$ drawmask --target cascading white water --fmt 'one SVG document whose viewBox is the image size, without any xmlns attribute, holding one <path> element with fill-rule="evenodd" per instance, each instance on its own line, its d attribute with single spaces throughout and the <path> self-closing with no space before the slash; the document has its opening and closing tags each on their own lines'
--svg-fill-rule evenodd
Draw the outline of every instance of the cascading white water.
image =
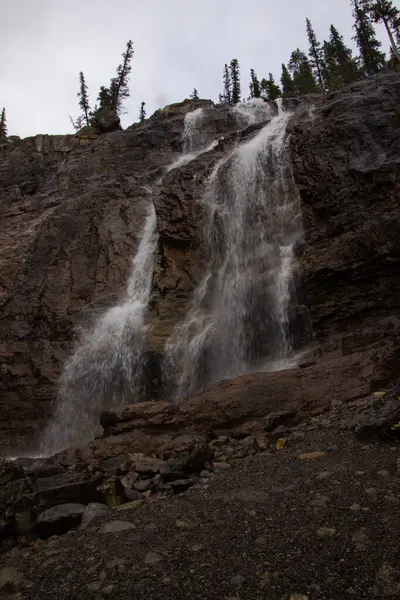
<svg viewBox="0 0 400 600">
<path fill-rule="evenodd" d="M 99 426 L 99 416 L 103 409 L 135 400 L 143 375 L 143 355 L 146 330 L 145 317 L 150 297 L 154 254 L 157 242 L 155 209 L 151 202 L 140 244 L 132 265 L 132 272 L 127 287 L 126 297 L 121 303 L 110 309 L 96 321 L 89 330 L 83 332 L 75 352 L 65 365 L 59 383 L 58 404 L 52 420 L 43 435 L 40 452 L 42 456 L 52 454 L 67 447 L 86 442 L 94 437 Z M 218 140 L 212 142 L 207 146 L 208 140 L 202 131 L 203 109 L 199 108 L 185 115 L 182 139 L 184 153 L 166 169 L 167 172 L 189 162 L 216 145 Z"/>
<path fill-rule="evenodd" d="M 44 434 L 41 446 L 41 455 L 49 455 L 73 445 L 83 443 L 93 438 L 99 425 L 99 417 L 102 410 L 124 402 L 132 401 L 142 379 L 143 345 L 145 330 L 144 321 L 150 295 L 153 269 L 153 257 L 157 242 L 155 209 L 151 202 L 145 224 L 142 238 L 132 264 L 132 270 L 127 287 L 126 295 L 122 302 L 110 309 L 98 319 L 90 329 L 83 333 L 76 351 L 67 362 L 62 373 L 59 384 L 58 404 L 53 418 Z"/>
<path fill-rule="evenodd" d="M 233 107 L 232 112 L 235 117 L 243 127 L 269 120 L 272 112 L 270 105 L 260 98 L 254 98 L 245 102 L 240 102 Z"/>
<path fill-rule="evenodd" d="M 177 399 L 196 390 L 198 386 L 227 377 L 232 377 L 252 370 L 255 362 L 267 356 L 270 360 L 285 359 L 291 351 L 288 313 L 293 275 L 294 246 L 302 234 L 299 198 L 293 180 L 287 146 L 286 127 L 291 113 L 283 113 L 279 104 L 279 113 L 250 141 L 238 147 L 217 165 L 210 176 L 203 200 L 209 212 L 205 238 L 210 246 L 210 253 L 208 270 L 195 292 L 192 305 L 184 322 L 177 327 L 167 344 L 165 372 L 178 378 Z"/>
<path fill-rule="evenodd" d="M 168 166 L 166 172 L 176 169 L 187 164 L 199 156 L 199 155 L 209 151 L 218 144 L 218 140 L 214 140 L 210 143 L 202 127 L 205 114 L 204 108 L 198 108 L 193 111 L 186 113 L 184 120 L 184 131 L 182 135 L 182 153 L 179 158 Z"/>
<path fill-rule="evenodd" d="M 202 148 L 206 145 L 206 141 L 202 127 L 204 115 L 204 108 L 198 108 L 193 111 L 186 113 L 184 120 L 184 130 L 182 138 L 183 144 L 183 154 L 188 154 L 193 153 Z"/>
</svg>

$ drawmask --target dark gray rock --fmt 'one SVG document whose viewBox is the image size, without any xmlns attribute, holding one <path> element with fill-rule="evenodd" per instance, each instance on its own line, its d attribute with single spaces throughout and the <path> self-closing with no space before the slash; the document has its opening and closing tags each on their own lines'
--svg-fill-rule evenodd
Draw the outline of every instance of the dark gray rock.
<svg viewBox="0 0 400 600">
<path fill-rule="evenodd" d="M 151 475 L 159 473 L 165 475 L 169 473 L 170 469 L 168 463 L 160 459 L 147 457 L 143 457 L 136 462 L 136 471 L 141 474 L 147 474 Z"/>
<path fill-rule="evenodd" d="M 145 480 L 140 480 L 136 482 L 135 482 L 133 486 L 135 491 L 142 493 L 146 491 L 150 488 L 152 484 L 152 480 L 150 479 L 143 479 Z"/>
<path fill-rule="evenodd" d="M 394 426 L 400 422 L 400 385 L 397 385 L 393 391 L 373 401 L 367 411 L 359 417 L 357 417 L 357 422 L 354 427 L 354 431 L 357 438 L 364 441 L 373 440 L 391 439 L 393 440 L 400 439 L 400 429 Z"/>
<path fill-rule="evenodd" d="M 100 503 L 91 503 L 86 506 L 78 529 L 84 529 L 94 520 L 99 517 L 103 516 L 109 512 L 109 508 L 105 505 Z"/>
<path fill-rule="evenodd" d="M 180 480 L 175 480 L 166 484 L 164 488 L 165 489 L 169 490 L 168 489 L 172 490 L 174 494 L 178 494 L 186 491 L 191 487 L 194 485 L 195 481 L 192 479 L 178 479 Z"/>
<path fill-rule="evenodd" d="M 5 460 L 0 457 L 0 517 L 2 516 L 7 508 L 13 506 L 27 496 L 31 495 L 33 490 L 26 477 L 23 468 L 14 461 L 9 461 Z"/>
<path fill-rule="evenodd" d="M 36 480 L 36 486 L 39 498 L 39 508 L 44 509 L 57 505 L 68 503 L 76 503 L 87 504 L 91 502 L 101 501 L 101 494 L 98 493 L 97 487 L 100 477 L 89 477 L 84 473 L 65 472 L 48 477 L 42 477 Z"/>
<path fill-rule="evenodd" d="M 53 535 L 60 535 L 66 533 L 70 530 L 76 528 L 81 522 L 86 507 L 84 505 L 75 503 L 68 503 L 50 508 L 39 514 L 36 525 L 36 530 L 39 536 L 43 538 L 47 538 Z"/>
<path fill-rule="evenodd" d="M 386 338 L 394 344 L 387 356 L 381 343 L 381 358 L 386 363 L 370 375 L 376 389 L 380 389 L 398 376 L 399 338 L 400 327 L 398 301 L 400 246 L 400 222 L 398 216 L 400 149 L 400 122 L 398 109 L 400 96 L 400 77 L 398 73 L 384 73 L 352 84 L 332 94 L 312 112 L 306 107 L 295 114 L 290 126 L 294 176 L 300 192 L 306 243 L 299 251 L 303 298 L 311 319 L 315 338 L 326 346 L 339 340 L 336 336 L 346 337 L 343 351 L 349 354 Z"/>
</svg>

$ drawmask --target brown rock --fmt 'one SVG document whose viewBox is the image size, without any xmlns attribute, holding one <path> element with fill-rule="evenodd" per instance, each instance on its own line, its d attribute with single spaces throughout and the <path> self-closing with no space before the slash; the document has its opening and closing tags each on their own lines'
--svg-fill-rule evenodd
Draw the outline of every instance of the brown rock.
<svg viewBox="0 0 400 600">
<path fill-rule="evenodd" d="M 316 452 L 305 453 L 301 455 L 300 454 L 297 458 L 301 460 L 312 460 L 322 458 L 326 456 L 326 452 L 320 451 L 314 451 Z"/>
</svg>

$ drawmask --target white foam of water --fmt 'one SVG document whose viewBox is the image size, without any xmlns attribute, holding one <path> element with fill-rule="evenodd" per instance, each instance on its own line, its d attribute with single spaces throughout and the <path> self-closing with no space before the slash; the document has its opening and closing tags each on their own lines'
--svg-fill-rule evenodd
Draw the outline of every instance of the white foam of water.
<svg viewBox="0 0 400 600">
<path fill-rule="evenodd" d="M 185 165 L 196 159 L 196 158 L 202 154 L 210 151 L 217 146 L 220 140 L 218 139 L 212 141 L 207 147 L 201 148 L 194 152 L 180 155 L 177 160 L 170 164 L 166 169 L 166 173 Z"/>
<path fill-rule="evenodd" d="M 291 350 L 288 313 L 293 272 L 294 247 L 302 232 L 299 199 L 293 180 L 286 141 L 286 126 L 291 114 L 282 111 L 282 105 L 278 103 L 279 114 L 250 141 L 238 147 L 217 165 L 211 175 L 202 201 L 207 206 L 209 218 L 204 237 L 210 246 L 209 266 L 203 279 L 195 291 L 192 305 L 184 322 L 176 328 L 166 346 L 166 373 L 178 374 L 177 399 L 196 390 L 198 386 L 227 377 L 232 377 L 252 370 L 252 359 L 269 355 L 271 361 L 285 361 Z M 258 119 L 260 102 L 252 105 Z"/>
<path fill-rule="evenodd" d="M 242 126 L 247 126 L 258 123 L 261 123 L 270 119 L 272 112 L 270 105 L 260 98 L 254 98 L 246 102 L 241 102 L 237 104 L 232 108 L 232 112 L 239 121 Z"/>
<path fill-rule="evenodd" d="M 65 365 L 60 379 L 58 403 L 55 414 L 44 434 L 41 447 L 41 454 L 48 455 L 74 445 L 83 443 L 93 438 L 99 426 L 99 417 L 102 410 L 108 409 L 117 404 L 133 401 L 142 376 L 143 344 L 146 329 L 144 323 L 151 289 L 153 257 L 157 241 L 156 228 L 156 215 L 154 207 L 151 202 L 138 250 L 133 260 L 131 275 L 128 282 L 126 294 L 122 302 L 106 311 L 103 315 L 99 317 L 91 328 L 83 333 L 75 352 Z"/>
</svg>

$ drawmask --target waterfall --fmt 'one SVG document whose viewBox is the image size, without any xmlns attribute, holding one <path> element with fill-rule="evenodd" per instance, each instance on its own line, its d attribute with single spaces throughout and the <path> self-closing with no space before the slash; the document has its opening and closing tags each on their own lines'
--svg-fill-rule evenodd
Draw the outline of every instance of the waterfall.
<svg viewBox="0 0 400 600">
<path fill-rule="evenodd" d="M 251 140 L 235 148 L 232 153 L 217 164 L 209 178 L 202 201 L 207 209 L 208 219 L 204 236 L 210 249 L 207 271 L 194 293 L 193 302 L 183 323 L 177 326 L 166 346 L 165 372 L 178 379 L 176 398 L 180 398 L 211 382 L 236 376 L 254 369 L 260 361 L 269 362 L 286 359 L 291 351 L 288 310 L 292 294 L 294 248 L 302 233 L 299 197 L 294 184 L 287 144 L 286 127 L 291 114 L 283 112 L 279 103 L 279 113 Z M 261 119 L 256 110 L 253 119 Z"/>
<path fill-rule="evenodd" d="M 184 120 L 184 130 L 182 136 L 182 153 L 177 160 L 172 163 L 167 167 L 166 172 L 167 173 L 186 164 L 187 164 L 199 156 L 199 155 L 209 151 L 217 145 L 219 140 L 214 140 L 207 144 L 208 139 L 204 132 L 202 125 L 205 114 L 204 108 L 198 108 L 193 111 L 186 113 Z"/>
<path fill-rule="evenodd" d="M 138 250 L 134 259 L 125 297 L 123 301 L 98 318 L 89 330 L 83 332 L 74 353 L 66 363 L 60 378 L 56 411 L 42 438 L 41 455 L 49 455 L 73 445 L 85 443 L 95 436 L 99 427 L 99 417 L 102 410 L 118 405 L 135 401 L 143 376 L 143 357 L 146 332 L 145 317 L 150 297 L 153 269 L 153 260 L 157 242 L 155 209 L 151 203 Z M 218 140 L 212 142 L 207 146 L 207 139 L 202 129 L 204 109 L 200 108 L 185 115 L 182 139 L 183 154 L 166 169 L 167 172 L 191 161 L 200 154 L 209 150 L 217 144 Z M 145 188 L 149 195 L 152 190 Z"/>
<path fill-rule="evenodd" d="M 204 115 L 204 108 L 198 108 L 193 111 L 186 113 L 184 120 L 184 130 L 182 138 L 183 144 L 183 154 L 191 154 L 205 147 L 205 137 L 202 126 Z"/>
<path fill-rule="evenodd" d="M 242 127 L 245 127 L 257 123 L 261 123 L 270 119 L 271 117 L 271 109 L 270 105 L 260 98 L 254 98 L 245 102 L 240 102 L 233 107 L 232 112 L 236 119 L 238 120 Z"/>
<path fill-rule="evenodd" d="M 44 455 L 49 455 L 68 447 L 88 441 L 95 436 L 99 423 L 99 417 L 102 410 L 126 402 L 132 402 L 141 382 L 145 331 L 144 321 L 150 295 L 153 269 L 153 257 L 157 242 L 155 209 L 151 202 L 144 227 L 142 238 L 132 264 L 132 268 L 125 297 L 121 302 L 100 316 L 89 330 L 83 333 L 75 352 L 65 365 L 59 383 L 58 405 L 54 416 L 43 436 L 40 452 Z"/>
</svg>

